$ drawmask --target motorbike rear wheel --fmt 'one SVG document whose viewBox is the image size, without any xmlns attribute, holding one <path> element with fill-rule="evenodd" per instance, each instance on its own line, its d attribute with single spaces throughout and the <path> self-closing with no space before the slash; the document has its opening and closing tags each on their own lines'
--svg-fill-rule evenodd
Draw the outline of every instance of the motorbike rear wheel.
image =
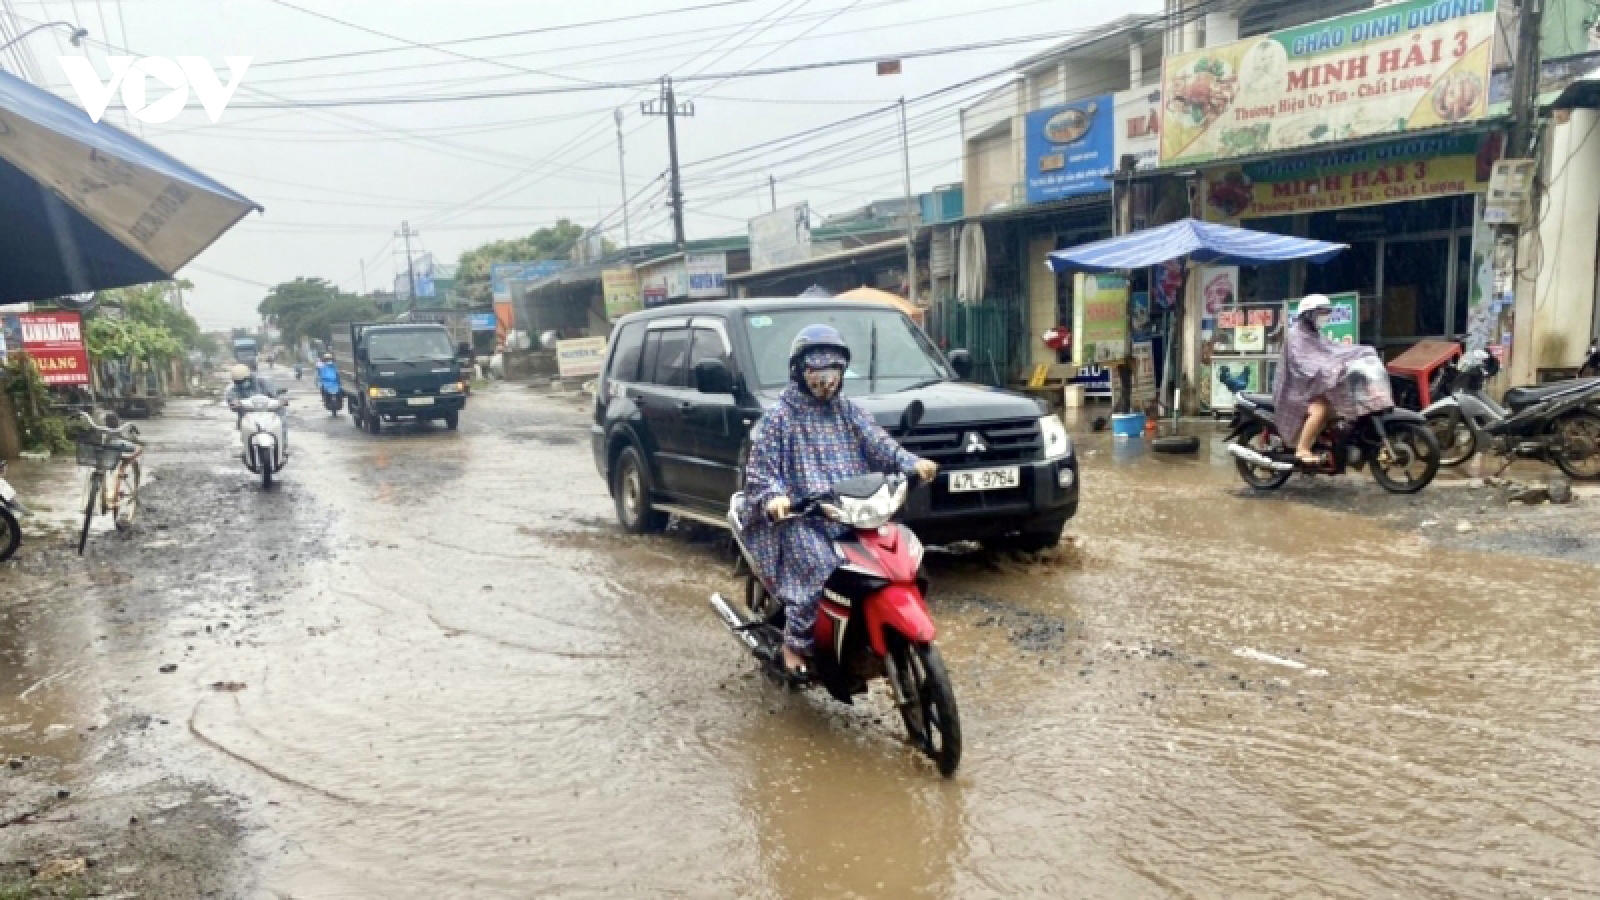
<svg viewBox="0 0 1600 900">
<path fill-rule="evenodd" d="M 14 554 L 21 542 L 21 532 L 19 524 L 14 515 L 6 508 L 0 505 L 0 562 L 7 560 Z"/>
<path fill-rule="evenodd" d="M 1239 458 L 1235 463 L 1241 478 L 1253 488 L 1260 490 L 1274 490 L 1283 486 L 1293 474 L 1293 470 L 1281 470 L 1259 467 Z M 1263 454 L 1270 455 L 1275 452 L 1282 453 L 1287 449 L 1276 429 L 1256 423 L 1246 426 L 1237 439 L 1240 445 Z"/>
<path fill-rule="evenodd" d="M 1388 451 L 1381 448 L 1369 466 L 1374 477 L 1383 488 L 1391 493 L 1404 494 L 1414 493 L 1429 485 L 1441 466 L 1441 451 L 1432 429 L 1422 424 L 1404 422 L 1387 425 L 1388 442 L 1394 453 L 1392 457 L 1386 458 Z"/>
<path fill-rule="evenodd" d="M 1451 467 L 1460 465 L 1471 459 L 1478 449 L 1477 435 L 1463 417 L 1459 409 L 1450 409 L 1435 412 L 1427 417 L 1428 426 L 1433 433 L 1440 448 L 1440 466 Z"/>
<path fill-rule="evenodd" d="M 1552 447 L 1554 460 L 1563 472 L 1572 478 L 1582 480 L 1600 480 L 1600 417 L 1584 410 L 1567 415 L 1555 423 L 1554 430 L 1558 439 Z"/>
<path fill-rule="evenodd" d="M 941 775 L 951 776 L 958 768 L 962 752 L 962 738 L 958 711 L 953 691 L 939 651 L 933 643 L 912 644 L 899 635 L 892 635 L 890 650 L 900 682 L 900 692 L 912 701 L 900 710 L 911 742 L 934 761 Z"/>
</svg>

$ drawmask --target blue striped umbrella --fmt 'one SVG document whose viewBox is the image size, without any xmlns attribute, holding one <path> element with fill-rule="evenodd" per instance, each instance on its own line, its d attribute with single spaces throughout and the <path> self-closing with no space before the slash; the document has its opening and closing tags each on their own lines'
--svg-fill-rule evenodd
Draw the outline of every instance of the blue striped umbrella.
<svg viewBox="0 0 1600 900">
<path fill-rule="evenodd" d="M 1173 223 L 1050 253 L 1046 263 L 1057 273 L 1067 271 L 1110 272 L 1148 267 L 1187 257 L 1198 264 L 1255 265 L 1304 259 L 1321 264 L 1347 248 L 1347 244 L 1306 239 L 1222 225 L 1187 218 Z"/>
</svg>

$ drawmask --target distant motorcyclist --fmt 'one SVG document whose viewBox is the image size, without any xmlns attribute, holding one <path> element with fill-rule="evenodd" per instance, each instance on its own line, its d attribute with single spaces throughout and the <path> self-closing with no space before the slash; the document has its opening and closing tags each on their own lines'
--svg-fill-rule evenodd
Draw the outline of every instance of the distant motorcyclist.
<svg viewBox="0 0 1600 900">
<path fill-rule="evenodd" d="M 790 346 L 790 383 L 773 408 L 764 415 L 753 434 L 746 473 L 744 538 L 765 579 L 774 584 L 786 611 L 784 666 L 793 676 L 805 676 L 817 607 L 825 582 L 841 561 L 832 541 L 849 530 L 848 526 L 811 518 L 789 519 L 790 510 L 801 501 L 822 496 L 843 480 L 873 472 L 915 473 L 929 481 L 937 471 L 937 464 L 908 453 L 860 406 L 840 394 L 851 356 L 849 347 L 837 330 L 824 324 L 802 328 Z"/>
<path fill-rule="evenodd" d="M 243 415 L 242 402 L 254 396 L 277 397 L 276 393 L 270 383 L 266 378 L 251 371 L 247 365 L 237 364 L 230 368 L 231 383 L 224 396 L 225 403 L 239 416 Z"/>
<path fill-rule="evenodd" d="M 324 352 L 317 366 L 317 380 L 326 406 L 331 399 L 335 400 L 341 395 L 340 379 L 336 363 L 332 353 Z"/>
</svg>

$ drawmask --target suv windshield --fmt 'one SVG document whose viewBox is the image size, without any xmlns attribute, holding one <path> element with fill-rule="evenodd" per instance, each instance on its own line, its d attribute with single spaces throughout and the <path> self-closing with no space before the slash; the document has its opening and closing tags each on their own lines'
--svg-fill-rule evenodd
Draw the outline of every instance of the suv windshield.
<svg viewBox="0 0 1600 900">
<path fill-rule="evenodd" d="M 788 359 L 792 340 L 801 329 L 812 324 L 830 324 L 843 335 L 851 351 L 852 362 L 845 375 L 844 390 L 847 394 L 896 391 L 951 377 L 924 336 L 900 311 L 865 304 L 858 308 L 822 308 L 747 314 L 745 322 L 761 387 L 777 388 L 788 382 Z"/>
<path fill-rule="evenodd" d="M 455 356 L 447 335 L 442 329 L 416 329 L 412 330 L 385 330 L 372 332 L 366 341 L 368 359 L 374 362 L 385 361 L 438 360 L 451 359 Z"/>
</svg>

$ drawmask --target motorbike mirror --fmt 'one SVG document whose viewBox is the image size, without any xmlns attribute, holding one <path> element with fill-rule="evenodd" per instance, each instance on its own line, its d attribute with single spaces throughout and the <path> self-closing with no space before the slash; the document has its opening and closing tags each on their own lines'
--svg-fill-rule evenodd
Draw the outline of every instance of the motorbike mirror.
<svg viewBox="0 0 1600 900">
<path fill-rule="evenodd" d="M 734 381 L 731 371 L 721 359 L 705 359 L 695 364 L 693 371 L 695 387 L 700 393 L 715 394 L 730 394 L 734 392 Z"/>
<path fill-rule="evenodd" d="M 901 418 L 901 434 L 908 434 L 920 424 L 925 414 L 925 404 L 920 400 L 914 400 L 904 411 Z"/>
<path fill-rule="evenodd" d="M 970 352 L 965 349 L 956 349 L 951 351 L 948 358 L 951 366 L 959 378 L 966 379 L 970 377 L 972 370 L 972 360 Z"/>
</svg>

